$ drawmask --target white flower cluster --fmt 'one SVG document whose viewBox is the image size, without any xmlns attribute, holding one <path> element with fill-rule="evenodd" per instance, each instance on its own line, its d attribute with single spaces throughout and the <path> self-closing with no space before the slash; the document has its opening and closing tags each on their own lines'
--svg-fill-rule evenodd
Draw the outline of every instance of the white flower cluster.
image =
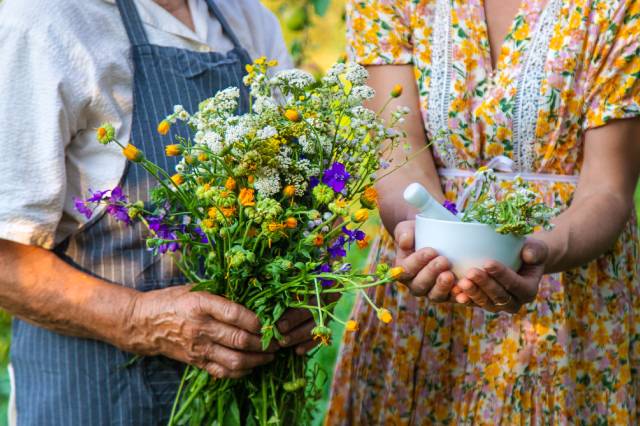
<svg viewBox="0 0 640 426">
<path fill-rule="evenodd" d="M 366 81 L 368 77 L 368 73 L 364 67 L 356 63 L 349 63 L 346 68 L 345 79 L 352 83 L 355 86 L 363 85 Z"/>
<path fill-rule="evenodd" d="M 305 71 L 297 69 L 290 70 L 286 70 L 278 72 L 271 81 L 271 84 L 284 88 L 292 88 L 298 90 L 303 90 L 315 83 L 315 78 L 309 73 Z"/>
<path fill-rule="evenodd" d="M 278 135 L 278 132 L 276 128 L 272 126 L 265 126 L 265 127 L 259 130 L 258 131 L 256 135 L 257 138 L 263 140 L 268 139 L 274 137 Z"/>
<path fill-rule="evenodd" d="M 281 189 L 280 178 L 277 170 L 270 168 L 264 168 L 259 171 L 256 177 L 254 184 L 254 188 L 255 188 L 259 195 L 265 198 L 270 197 L 278 193 Z"/>
</svg>

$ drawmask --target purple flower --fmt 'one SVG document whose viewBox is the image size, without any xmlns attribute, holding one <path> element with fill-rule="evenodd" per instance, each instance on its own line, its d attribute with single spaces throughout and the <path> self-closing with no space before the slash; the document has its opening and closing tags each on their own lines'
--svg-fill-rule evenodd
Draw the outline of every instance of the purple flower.
<svg viewBox="0 0 640 426">
<path fill-rule="evenodd" d="M 320 182 L 318 178 L 319 177 L 313 176 L 310 179 L 310 186 L 309 184 L 310 189 L 312 189 L 316 187 L 319 183 Z"/>
<path fill-rule="evenodd" d="M 344 236 L 340 236 L 327 250 L 332 258 L 344 257 L 347 254 L 345 249 L 344 248 L 345 243 L 347 242 Z"/>
<path fill-rule="evenodd" d="M 209 243 L 209 240 L 207 236 L 203 230 L 199 227 L 195 227 L 193 230 L 193 231 L 196 235 L 200 237 L 200 242 L 205 244 Z"/>
<path fill-rule="evenodd" d="M 110 204 L 106 208 L 106 212 L 111 216 L 117 221 L 120 221 L 128 225 L 131 224 L 131 219 L 129 215 L 128 209 L 124 206 L 119 204 Z"/>
<path fill-rule="evenodd" d="M 317 268 L 316 272 L 324 273 L 328 273 L 331 272 L 331 266 L 328 264 L 323 264 L 318 268 Z M 324 287 L 329 287 L 333 285 L 333 281 L 331 280 L 320 278 L 321 285 Z"/>
<path fill-rule="evenodd" d="M 351 271 L 352 267 L 353 266 L 349 263 L 344 263 L 338 270 L 337 272 L 342 273 L 348 272 Z"/>
<path fill-rule="evenodd" d="M 358 229 L 354 230 L 350 230 L 345 226 L 342 227 L 342 231 L 348 238 L 346 242 L 351 243 L 355 241 L 363 241 L 366 236 L 366 235 L 363 231 Z"/>
<path fill-rule="evenodd" d="M 154 232 L 155 236 L 159 239 L 164 240 L 176 240 L 177 236 L 176 232 L 170 228 L 167 224 L 163 223 L 164 216 L 150 216 L 146 218 L 150 230 Z M 168 251 L 175 252 L 180 248 L 180 244 L 175 241 L 165 241 L 157 247 L 159 253 L 163 254 Z"/>
<path fill-rule="evenodd" d="M 346 171 L 345 166 L 341 163 L 335 161 L 329 169 L 325 170 L 322 178 L 322 182 L 327 185 L 331 187 L 335 192 L 341 192 L 345 187 L 347 181 L 350 177 L 350 174 Z"/>
<path fill-rule="evenodd" d="M 448 200 L 445 200 L 443 204 L 443 206 L 453 214 L 457 216 L 458 212 L 456 205 Z"/>
<path fill-rule="evenodd" d="M 82 214 L 88 219 L 90 219 L 93 213 L 93 210 L 87 206 L 87 202 L 79 198 L 75 198 L 74 201 L 75 208 L 78 212 Z"/>
<path fill-rule="evenodd" d="M 90 189 L 91 196 L 85 201 L 96 203 L 102 201 L 104 197 L 109 191 L 107 190 L 102 191 L 98 191 L 92 192 Z"/>
<path fill-rule="evenodd" d="M 111 191 L 111 192 L 110 196 L 108 198 L 111 203 L 123 202 L 127 203 L 127 197 L 123 192 L 121 187 L 117 186 Z"/>
</svg>

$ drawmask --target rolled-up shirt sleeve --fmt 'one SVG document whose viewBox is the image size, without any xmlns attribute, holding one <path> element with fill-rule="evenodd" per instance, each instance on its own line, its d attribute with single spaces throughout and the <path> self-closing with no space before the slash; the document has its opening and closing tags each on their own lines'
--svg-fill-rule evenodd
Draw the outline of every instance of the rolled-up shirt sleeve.
<svg viewBox="0 0 640 426">
<path fill-rule="evenodd" d="M 38 34 L 33 29 L 19 28 L 2 22 L 0 26 L 0 54 L 3 64 L 0 68 L 0 199 L 0 238 L 24 244 L 39 246 L 50 249 L 54 246 L 56 228 L 62 216 L 66 185 L 65 160 L 65 149 L 71 138 L 77 123 L 70 100 L 73 96 L 68 89 L 68 79 L 73 78 L 67 71 L 70 53 L 56 37 L 49 34 Z"/>
</svg>

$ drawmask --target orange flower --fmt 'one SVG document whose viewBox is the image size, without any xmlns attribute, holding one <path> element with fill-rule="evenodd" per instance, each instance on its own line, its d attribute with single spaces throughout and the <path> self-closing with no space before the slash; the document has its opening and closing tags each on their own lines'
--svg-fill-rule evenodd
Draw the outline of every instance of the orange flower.
<svg viewBox="0 0 640 426">
<path fill-rule="evenodd" d="M 378 195 L 377 190 L 373 187 L 369 187 L 364 190 L 360 200 L 363 206 L 370 209 L 374 208 L 377 204 Z"/>
<path fill-rule="evenodd" d="M 251 176 L 248 176 L 248 182 L 249 184 L 253 184 L 255 180 L 255 178 L 252 174 Z"/>
<path fill-rule="evenodd" d="M 142 152 L 132 144 L 128 144 L 122 151 L 124 156 L 129 160 L 133 162 L 139 162 L 143 160 L 144 156 Z"/>
<path fill-rule="evenodd" d="M 364 239 L 356 241 L 358 248 L 363 249 L 367 248 L 369 245 L 370 239 L 369 235 L 365 235 Z"/>
<path fill-rule="evenodd" d="M 166 135 L 169 131 L 171 126 L 169 122 L 165 120 L 161 121 L 163 122 L 160 122 L 157 128 L 158 133 L 162 135 Z"/>
<path fill-rule="evenodd" d="M 378 319 L 384 323 L 387 324 L 391 322 L 393 318 L 391 314 L 387 309 L 382 308 L 378 310 L 377 315 Z"/>
<path fill-rule="evenodd" d="M 220 209 L 223 215 L 228 218 L 234 216 L 236 212 L 236 209 L 233 205 L 232 207 L 221 207 Z"/>
<path fill-rule="evenodd" d="M 285 224 L 287 228 L 291 229 L 295 229 L 297 227 L 298 223 L 298 222 L 295 217 L 290 217 L 285 220 Z"/>
<path fill-rule="evenodd" d="M 231 191 L 235 190 L 236 186 L 236 182 L 232 177 L 228 177 L 228 178 L 225 183 L 225 188 L 230 191 Z"/>
<path fill-rule="evenodd" d="M 358 330 L 358 326 L 357 322 L 353 320 L 350 320 L 346 322 L 345 327 L 346 330 L 351 332 L 356 331 Z"/>
<path fill-rule="evenodd" d="M 324 243 L 324 238 L 321 234 L 317 234 L 314 236 L 314 240 L 313 242 L 315 246 L 319 247 L 323 245 Z"/>
<path fill-rule="evenodd" d="M 291 198 L 295 195 L 295 186 L 291 185 L 287 185 L 283 190 L 284 197 Z"/>
<path fill-rule="evenodd" d="M 183 175 L 178 173 L 171 176 L 171 179 L 174 184 L 179 186 L 179 185 L 183 184 L 185 180 Z"/>
<path fill-rule="evenodd" d="M 215 226 L 215 222 L 211 219 L 205 219 L 202 221 L 202 225 L 203 229 L 211 229 Z"/>
<path fill-rule="evenodd" d="M 175 144 L 170 144 L 172 145 L 167 145 L 165 148 L 165 152 L 166 156 L 171 157 L 179 156 L 183 152 L 183 148 L 181 145 Z"/>
<path fill-rule="evenodd" d="M 251 206 L 255 206 L 255 200 L 254 189 L 248 188 L 242 188 L 240 191 L 239 196 L 238 198 L 241 205 L 245 207 Z"/>
<path fill-rule="evenodd" d="M 284 114 L 284 115 L 289 121 L 294 122 L 299 122 L 302 118 L 301 114 L 297 111 L 292 109 L 287 109 Z"/>
</svg>

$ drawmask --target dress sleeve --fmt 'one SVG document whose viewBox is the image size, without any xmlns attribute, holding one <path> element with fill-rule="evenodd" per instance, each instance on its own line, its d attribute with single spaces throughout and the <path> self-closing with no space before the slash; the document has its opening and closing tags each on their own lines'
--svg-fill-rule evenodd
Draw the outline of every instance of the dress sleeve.
<svg viewBox="0 0 640 426">
<path fill-rule="evenodd" d="M 67 74 L 64 63 L 70 63 L 67 52 L 63 51 L 49 35 L 38 38 L 33 29 L 16 27 L 6 22 L 0 25 L 0 55 L 3 59 L 3 64 L 0 68 L 0 124 L 0 152 L 2 156 L 0 163 L 0 238 L 24 244 L 40 246 L 49 249 L 53 247 L 56 229 L 62 215 L 66 186 L 65 149 L 71 138 L 75 124 L 66 97 L 70 95 L 65 88 L 67 79 L 74 77 Z"/>
<path fill-rule="evenodd" d="M 349 55 L 351 59 L 363 65 L 404 64 L 413 63 L 412 29 L 411 22 L 413 1 L 409 0 L 347 0 L 347 42 Z"/>
<path fill-rule="evenodd" d="M 589 83 L 586 92 L 584 121 L 583 126 L 584 130 L 606 125 L 610 120 L 640 117 L 640 1 L 636 0 L 620 1 L 618 7 L 611 7 L 609 15 L 603 22 L 604 29 L 593 52 L 589 67 L 588 79 Z"/>
</svg>

